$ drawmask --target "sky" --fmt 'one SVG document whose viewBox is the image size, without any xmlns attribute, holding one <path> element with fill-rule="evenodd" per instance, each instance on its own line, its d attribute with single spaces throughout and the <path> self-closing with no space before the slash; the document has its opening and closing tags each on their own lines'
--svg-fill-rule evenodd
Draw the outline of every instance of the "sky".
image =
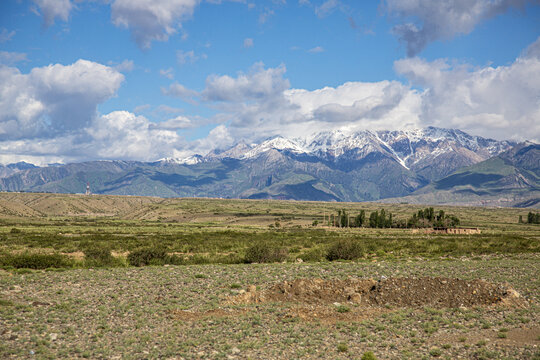
<svg viewBox="0 0 540 360">
<path fill-rule="evenodd" d="M 225 149 L 241 141 L 252 143 L 277 135 L 292 138 L 330 130 L 402 130 L 431 126 L 460 129 L 474 135 L 504 140 L 540 142 L 540 0 L 266 0 L 1 0 L 0 5 L 0 164 L 24 161 L 40 165 L 96 160 L 129 160 L 152 161 L 164 158 L 183 158 L 196 153 L 203 155 L 214 148 Z"/>
</svg>

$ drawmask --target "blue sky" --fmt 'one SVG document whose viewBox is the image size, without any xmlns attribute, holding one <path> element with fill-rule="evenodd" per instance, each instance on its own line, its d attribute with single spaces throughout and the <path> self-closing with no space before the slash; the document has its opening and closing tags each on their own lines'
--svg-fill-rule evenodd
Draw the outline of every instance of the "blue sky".
<svg viewBox="0 0 540 360">
<path fill-rule="evenodd" d="M 260 1 L 194 0 L 8 0 L 0 2 L 0 162 L 28 161 L 40 164 L 101 159 L 155 160 L 164 157 L 182 157 L 232 145 L 239 140 L 256 141 L 274 135 L 293 137 L 324 130 L 399 129 L 433 126 L 459 128 L 470 133 L 493 138 L 538 141 L 540 137 L 540 2 L 521 0 L 418 0 L 414 1 L 276 0 Z"/>
</svg>

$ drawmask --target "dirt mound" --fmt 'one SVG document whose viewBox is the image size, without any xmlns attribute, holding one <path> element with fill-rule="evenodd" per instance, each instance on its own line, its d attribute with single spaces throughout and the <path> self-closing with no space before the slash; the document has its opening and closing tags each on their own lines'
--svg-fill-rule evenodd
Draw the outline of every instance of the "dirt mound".
<svg viewBox="0 0 540 360">
<path fill-rule="evenodd" d="M 254 291 L 253 287 L 246 292 L 232 298 L 231 302 L 238 304 L 243 303 L 278 302 L 296 302 L 310 304 L 326 304 L 350 302 L 360 305 L 372 306 L 415 307 L 429 306 L 438 308 L 501 304 L 519 305 L 525 302 L 515 290 L 499 285 L 480 280 L 468 280 L 424 277 L 426 278 L 391 278 L 378 280 L 366 279 L 331 280 L 311 279 L 300 279 L 278 283 L 263 291 Z"/>
</svg>

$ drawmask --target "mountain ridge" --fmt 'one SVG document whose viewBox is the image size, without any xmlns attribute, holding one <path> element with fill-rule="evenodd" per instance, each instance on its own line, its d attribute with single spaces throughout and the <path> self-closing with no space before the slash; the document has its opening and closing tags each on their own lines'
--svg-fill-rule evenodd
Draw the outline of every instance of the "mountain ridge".
<svg viewBox="0 0 540 360">
<path fill-rule="evenodd" d="M 487 160 L 513 148 L 516 144 L 510 141 L 499 141 L 470 135 L 458 130 L 429 127 L 424 129 L 401 131 L 346 131 L 338 130 L 315 133 L 301 138 L 288 139 L 282 136 L 275 136 L 255 144 L 240 142 L 228 148 L 211 150 L 205 155 L 195 154 L 183 159 L 167 158 L 152 162 L 111 160 L 68 164 L 60 166 L 24 169 L 0 178 L 0 190 L 16 191 L 83 192 L 88 181 L 94 193 L 172 197 L 207 197 L 344 201 L 369 201 L 407 196 L 429 186 L 461 169 Z M 533 153 L 520 154 L 517 149 L 514 157 L 536 169 L 538 161 Z"/>
</svg>

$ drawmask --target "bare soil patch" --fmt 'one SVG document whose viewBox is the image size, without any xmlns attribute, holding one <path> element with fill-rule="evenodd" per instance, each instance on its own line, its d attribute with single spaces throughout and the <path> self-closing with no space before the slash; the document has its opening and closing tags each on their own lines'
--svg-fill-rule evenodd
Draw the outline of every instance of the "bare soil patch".
<svg viewBox="0 0 540 360">
<path fill-rule="evenodd" d="M 470 280 L 424 277 L 422 278 L 390 278 L 378 280 L 370 279 L 325 280 L 319 279 L 299 279 L 277 283 L 262 291 L 256 291 L 252 286 L 245 292 L 230 298 L 230 302 L 234 304 L 241 304 L 271 302 L 291 302 L 318 305 L 340 303 L 351 303 L 359 306 L 376 307 L 418 307 L 451 308 L 494 305 L 506 305 L 520 307 L 528 304 L 517 291 L 507 286 L 492 283 L 482 280 Z"/>
</svg>

